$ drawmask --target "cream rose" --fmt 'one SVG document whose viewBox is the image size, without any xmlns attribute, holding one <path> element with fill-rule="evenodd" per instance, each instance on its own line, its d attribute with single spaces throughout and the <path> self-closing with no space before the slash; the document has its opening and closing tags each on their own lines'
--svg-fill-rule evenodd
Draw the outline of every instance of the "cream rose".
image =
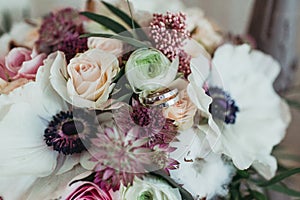
<svg viewBox="0 0 300 200">
<path fill-rule="evenodd" d="M 180 200 L 182 199 L 178 189 L 177 188 L 173 188 L 164 181 L 160 179 L 148 176 L 143 178 L 143 180 L 136 178 L 135 179 L 132 186 L 126 188 L 122 188 L 121 195 L 121 200 L 134 200 L 132 199 L 141 200 L 145 199 L 166 200 Z"/>
<path fill-rule="evenodd" d="M 95 37 L 91 37 L 89 38 L 88 39 L 88 47 L 91 48 L 95 48 L 103 50 L 103 51 L 111 53 L 118 57 L 122 55 L 123 49 L 123 43 L 119 40 L 107 38 Z"/>
<path fill-rule="evenodd" d="M 70 62 L 67 66 L 65 56 L 62 52 L 58 52 L 49 56 L 48 62 L 52 63 L 50 74 L 51 83 L 54 89 L 68 102 L 78 107 L 100 109 L 104 107 L 114 86 L 111 80 L 115 77 L 119 70 L 119 65 L 117 57 L 111 53 L 105 52 L 99 49 L 91 49 L 70 60 Z"/>
<path fill-rule="evenodd" d="M 179 101 L 175 104 L 171 106 L 164 109 L 163 112 L 164 116 L 167 118 L 174 120 L 177 124 L 180 130 L 186 130 L 192 127 L 194 121 L 194 117 L 196 113 L 197 109 L 197 107 L 193 104 L 188 95 L 186 89 L 185 89 L 179 92 Z"/>
</svg>

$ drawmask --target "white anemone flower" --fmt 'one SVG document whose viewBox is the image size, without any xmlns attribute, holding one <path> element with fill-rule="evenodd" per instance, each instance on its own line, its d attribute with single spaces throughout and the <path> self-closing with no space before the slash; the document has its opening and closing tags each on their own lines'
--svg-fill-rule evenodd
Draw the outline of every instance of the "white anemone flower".
<svg viewBox="0 0 300 200">
<path fill-rule="evenodd" d="M 54 150 L 54 146 L 46 143 L 44 134 L 51 121 L 55 121 L 53 117 L 62 111 L 68 111 L 68 106 L 53 90 L 49 82 L 50 69 L 51 63 L 46 61 L 44 66 L 39 69 L 36 82 L 31 82 L 15 90 L 7 95 L 0 95 L 0 133 L 1 137 L 0 144 L 0 177 L 23 176 L 29 176 L 44 177 L 53 174 L 59 174 L 71 170 L 76 164 L 80 163 L 87 168 L 91 168 L 91 164 L 88 160 L 89 153 L 85 152 L 78 154 L 67 155 L 62 148 L 59 154 L 58 149 Z M 66 132 L 60 133 L 64 139 L 68 140 Z M 66 147 L 62 142 L 60 147 Z M 64 129 L 62 124 L 61 129 Z"/>
<path fill-rule="evenodd" d="M 276 159 L 270 155 L 273 147 L 279 143 L 283 138 L 291 117 L 288 106 L 278 95 L 274 90 L 273 83 L 280 70 L 279 64 L 271 57 L 259 51 L 251 49 L 249 45 L 234 46 L 226 44 L 218 48 L 214 55 L 212 77 L 208 82 L 209 88 L 208 93 L 213 99 L 210 112 L 211 112 L 221 132 L 220 138 L 216 141 L 216 145 L 212 146 L 214 152 L 222 153 L 230 157 L 237 168 L 242 169 L 247 169 L 252 165 L 262 175 L 268 179 L 275 175 L 277 167 Z M 215 78 L 221 76 L 221 81 Z"/>
</svg>

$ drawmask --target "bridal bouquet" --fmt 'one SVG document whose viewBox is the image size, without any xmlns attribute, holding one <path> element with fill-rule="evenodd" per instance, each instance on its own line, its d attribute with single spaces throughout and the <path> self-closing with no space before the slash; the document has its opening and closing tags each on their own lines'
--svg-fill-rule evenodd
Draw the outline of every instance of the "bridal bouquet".
<svg viewBox="0 0 300 200">
<path fill-rule="evenodd" d="M 300 171 L 289 171 L 274 178 L 277 170 L 276 158 L 271 155 L 273 147 L 282 140 L 290 120 L 290 113 L 287 105 L 273 89 L 273 83 L 280 70 L 279 64 L 272 57 L 257 50 L 246 40 L 230 40 L 198 10 L 187 10 L 181 13 L 152 13 L 137 11 L 127 2 L 121 1 L 114 5 L 106 2 L 90 1 L 84 12 L 68 8 L 53 11 L 42 19 L 31 19 L 14 25 L 11 31 L 1 37 L 0 68 L 0 200 L 27 199 L 37 200 L 46 199 L 149 200 L 238 199 L 265 199 L 264 192 L 270 186 L 277 191 L 288 188 L 279 184 L 284 178 Z"/>
</svg>

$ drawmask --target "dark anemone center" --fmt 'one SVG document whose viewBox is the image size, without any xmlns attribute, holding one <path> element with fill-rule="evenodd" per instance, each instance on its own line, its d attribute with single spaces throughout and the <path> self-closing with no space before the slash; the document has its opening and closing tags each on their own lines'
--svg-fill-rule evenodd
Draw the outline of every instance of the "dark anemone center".
<svg viewBox="0 0 300 200">
<path fill-rule="evenodd" d="M 209 110 L 213 117 L 223 121 L 227 124 L 234 124 L 236 120 L 236 114 L 239 110 L 239 109 L 236 105 L 234 100 L 231 98 L 229 94 L 221 89 L 216 87 L 212 87 L 206 92 L 212 99 L 213 100 L 209 108 Z"/>
<path fill-rule="evenodd" d="M 72 121 L 65 122 L 62 126 L 62 130 L 64 134 L 69 136 L 76 135 L 79 133 L 83 132 L 84 128 L 84 126 L 82 122 L 75 120 L 70 120 Z"/>
</svg>

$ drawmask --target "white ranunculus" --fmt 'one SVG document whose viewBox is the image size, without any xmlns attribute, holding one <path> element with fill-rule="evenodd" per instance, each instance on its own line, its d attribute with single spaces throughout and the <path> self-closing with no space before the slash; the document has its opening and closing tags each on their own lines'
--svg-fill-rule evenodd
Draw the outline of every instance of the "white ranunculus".
<svg viewBox="0 0 300 200">
<path fill-rule="evenodd" d="M 78 107 L 87 108 L 101 108 L 105 107 L 110 94 L 114 86 L 111 80 L 115 77 L 119 70 L 119 64 L 116 56 L 110 53 L 97 49 L 91 49 L 70 60 L 68 66 L 65 59 L 65 55 L 59 51 L 50 55 L 48 58 L 52 63 L 50 80 L 53 87 L 60 96 L 69 103 Z"/>
<path fill-rule="evenodd" d="M 172 188 L 169 184 L 162 180 L 155 177 L 147 176 L 145 176 L 142 180 L 138 178 L 135 178 L 132 186 L 126 187 L 122 187 L 121 194 L 121 200 L 134 200 L 132 199 L 141 200 L 145 199 L 166 200 L 180 200 L 182 199 L 178 189 L 176 188 Z"/>
<path fill-rule="evenodd" d="M 126 65 L 126 76 L 132 88 L 135 92 L 148 91 L 153 91 L 158 89 L 162 87 L 165 87 L 171 83 L 176 77 L 179 63 L 179 59 L 177 58 L 171 63 L 168 58 L 159 51 L 154 49 L 141 48 L 132 53 Z"/>
<path fill-rule="evenodd" d="M 229 94 L 239 108 L 239 112 L 236 113 L 236 120 L 234 124 L 227 124 L 220 120 L 215 119 L 222 133 L 216 145 L 212 147 L 214 151 L 225 154 L 231 158 L 236 167 L 240 169 L 246 169 L 252 165 L 266 178 L 271 178 L 275 174 L 277 166 L 275 158 L 270 155 L 273 147 L 281 141 L 285 134 L 286 129 L 290 121 L 290 113 L 287 105 L 278 95 L 273 88 L 273 83 L 280 70 L 279 64 L 271 57 L 259 51 L 251 49 L 249 45 L 234 46 L 232 45 L 224 45 L 215 52 L 213 60 L 214 68 L 212 76 L 209 82 L 209 87 L 217 87 L 221 88 Z M 217 74 L 220 75 L 223 81 L 216 81 Z"/>
<path fill-rule="evenodd" d="M 222 160 L 220 155 L 215 154 L 209 150 L 210 148 L 203 134 L 200 133 L 199 129 L 190 129 L 185 131 L 181 131 L 178 137 L 178 141 L 172 142 L 170 146 L 178 148 L 170 154 L 171 158 L 178 160 L 180 164 L 178 169 L 174 170 L 170 170 L 170 174 L 171 178 L 175 180 L 178 184 L 182 184 L 183 188 L 184 188 L 192 194 L 195 199 L 201 199 L 205 197 L 209 200 L 215 196 L 225 196 L 228 192 L 227 186 L 230 182 L 235 172 L 234 168 L 231 164 L 227 163 Z"/>
</svg>

